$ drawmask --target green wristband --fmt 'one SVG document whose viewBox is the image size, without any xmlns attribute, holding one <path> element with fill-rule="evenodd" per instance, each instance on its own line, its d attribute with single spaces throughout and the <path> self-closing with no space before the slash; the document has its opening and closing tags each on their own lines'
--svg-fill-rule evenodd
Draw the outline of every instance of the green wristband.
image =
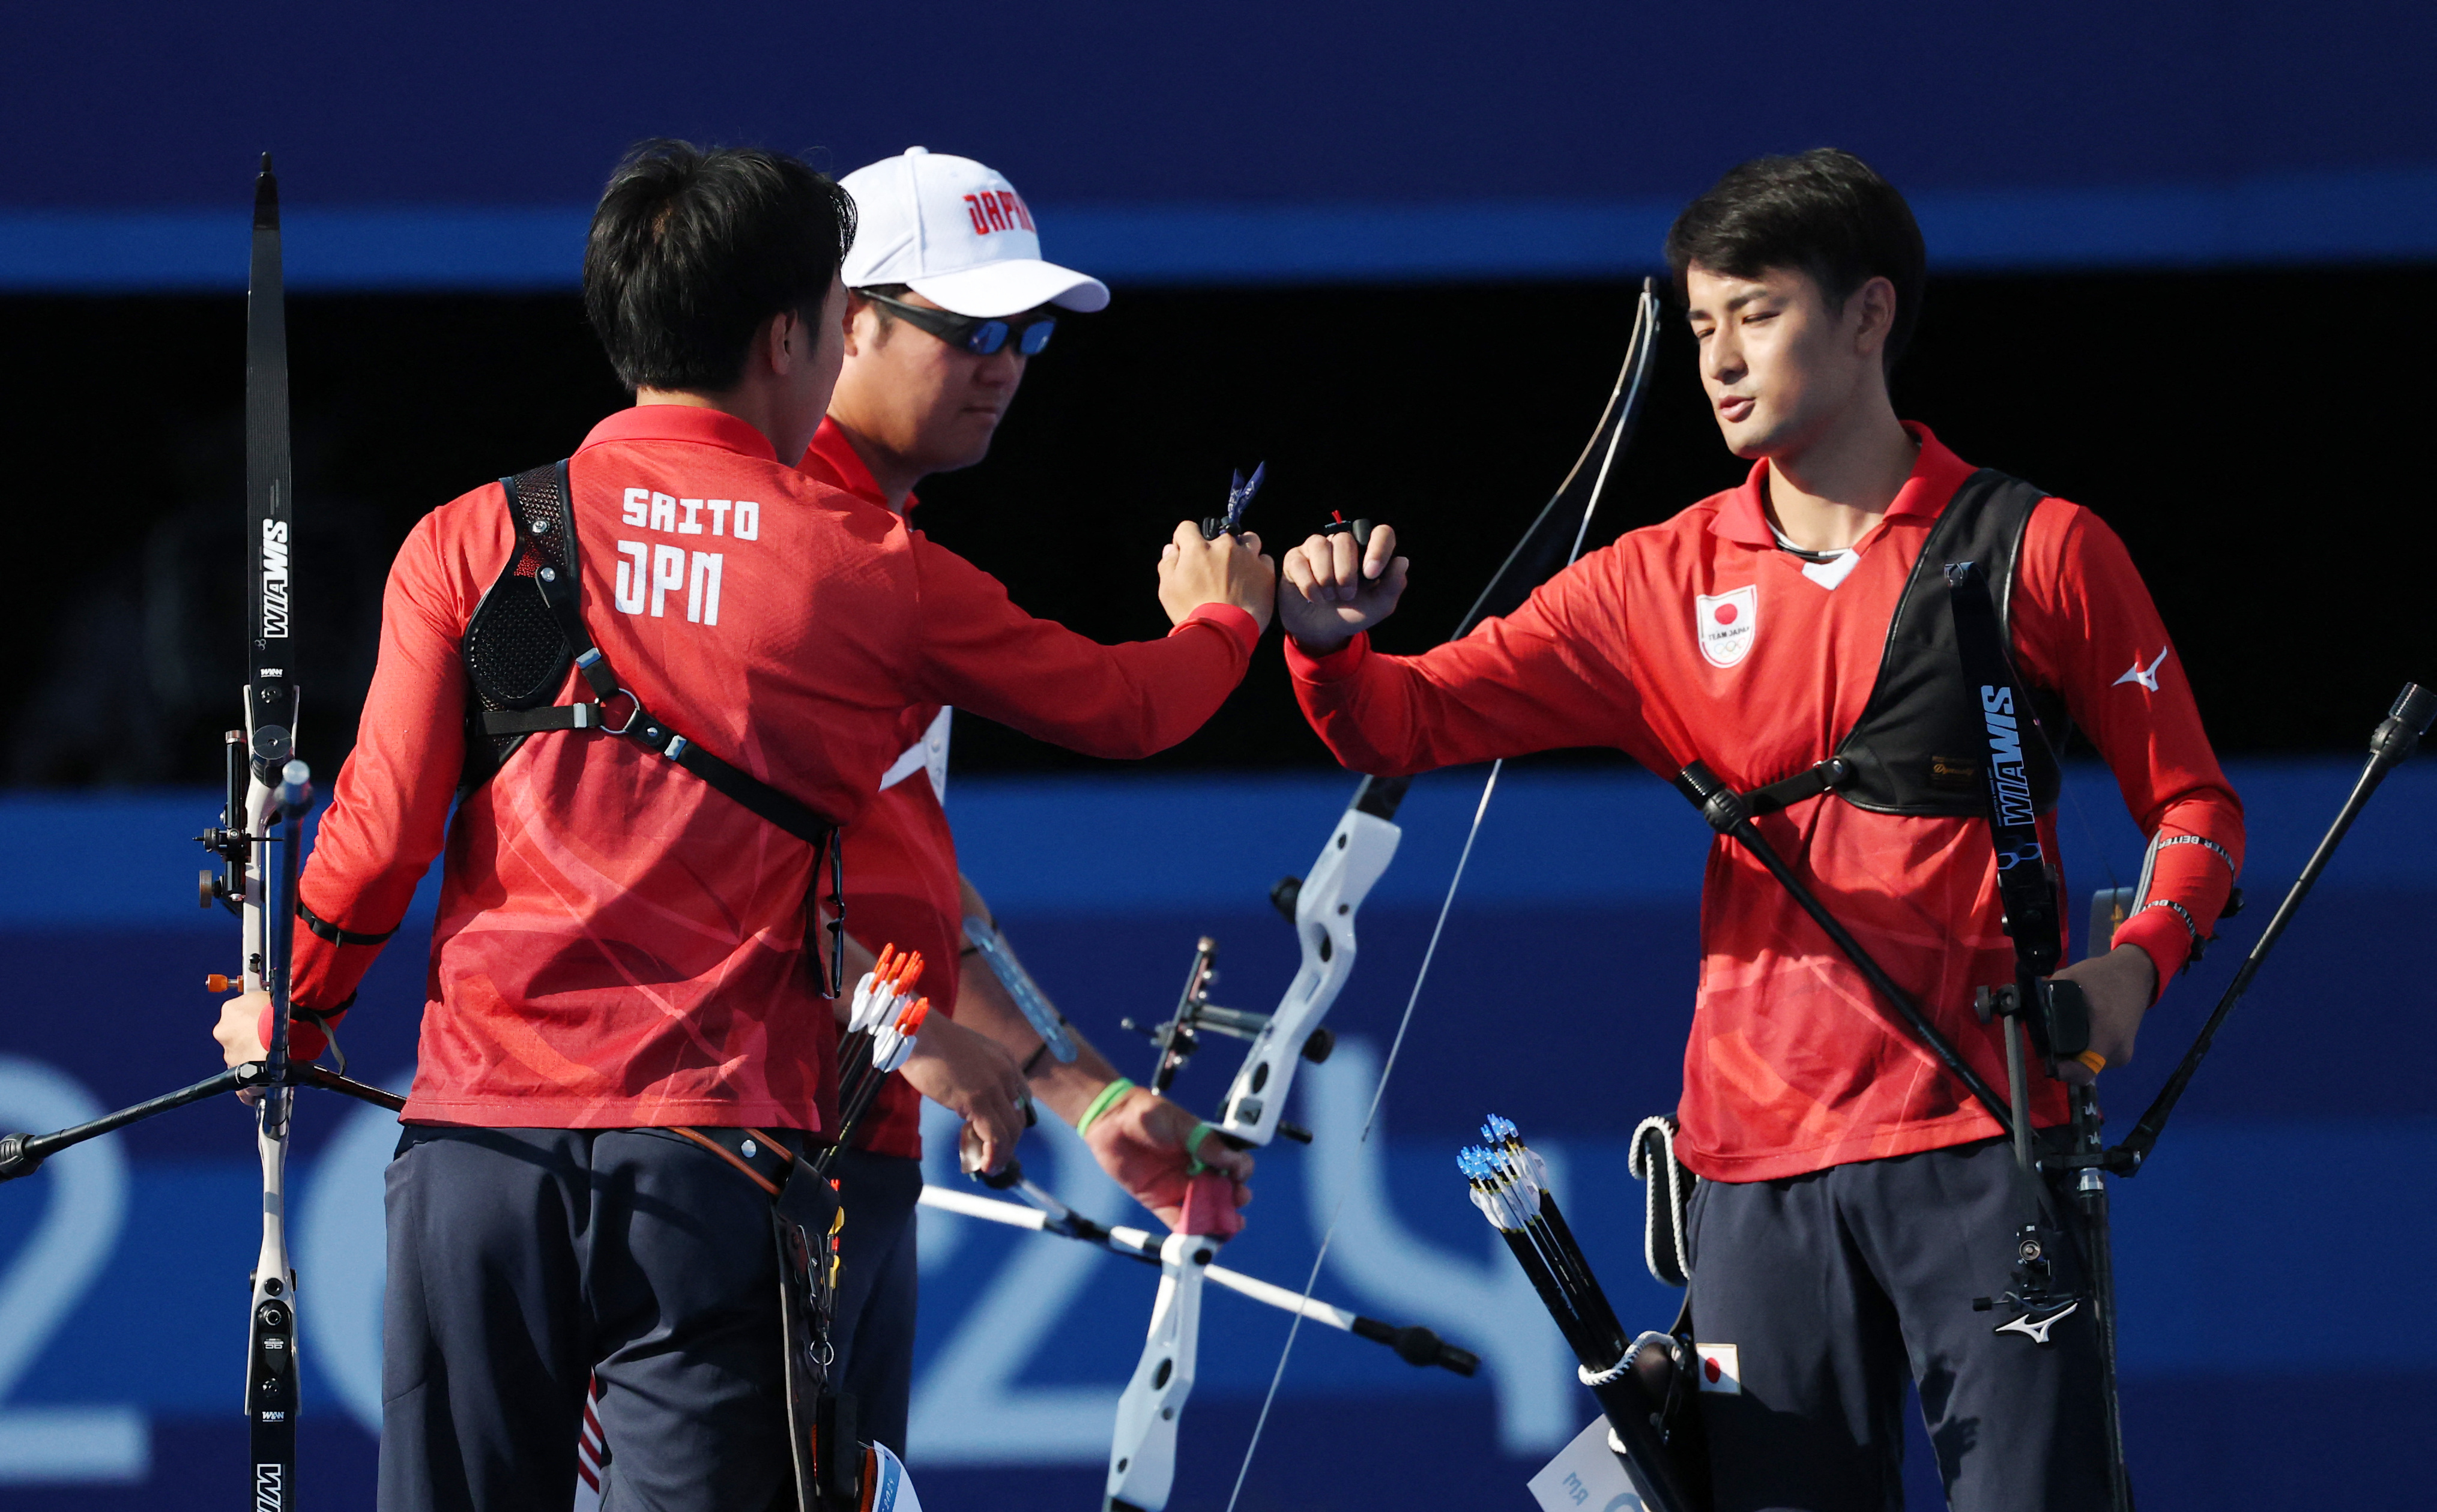
<svg viewBox="0 0 2437 1512">
<path fill-rule="evenodd" d="M 1135 1088 L 1136 1084 L 1129 1079 L 1120 1077 L 1104 1088 L 1087 1108 L 1076 1126 L 1077 1135 L 1083 1135 L 1127 1092 Z"/>
<path fill-rule="evenodd" d="M 1218 1131 L 1206 1121 L 1198 1121 L 1188 1135 L 1184 1152 L 1188 1156 L 1187 1176 L 1197 1176 L 1211 1169 L 1200 1156 L 1198 1153 L 1204 1137 L 1218 1137 Z"/>
</svg>

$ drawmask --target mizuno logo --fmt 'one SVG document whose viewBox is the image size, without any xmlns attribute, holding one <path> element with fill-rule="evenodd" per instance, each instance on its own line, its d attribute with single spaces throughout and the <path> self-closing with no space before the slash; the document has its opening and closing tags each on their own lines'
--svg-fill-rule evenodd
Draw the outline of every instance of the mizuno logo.
<svg viewBox="0 0 2437 1512">
<path fill-rule="evenodd" d="M 1992 1332 L 2018 1332 L 2031 1339 L 2035 1345 L 2045 1346 L 2050 1344 L 2049 1331 L 2056 1324 L 2078 1310 L 2079 1303 L 2077 1299 L 2042 1319 L 2028 1312 L 2009 1322 L 1998 1326 Z"/>
<path fill-rule="evenodd" d="M 267 518 L 262 522 L 261 610 L 260 636 L 264 638 L 286 638 L 289 634 L 289 525 L 283 521 Z"/>
<path fill-rule="evenodd" d="M 2035 823 L 2035 810 L 2023 756 L 2022 738 L 2013 708 L 2011 687 L 1981 686 L 1980 694 L 1990 753 L 1989 779 L 2002 825 L 2027 827 Z"/>
<path fill-rule="evenodd" d="M 2137 654 L 2132 667 L 2110 686 L 2119 686 L 2130 683 L 2136 684 L 2153 694 L 2160 690 L 2157 673 L 2170 648 L 2164 648 L 2146 669 L 2139 664 Z"/>
</svg>

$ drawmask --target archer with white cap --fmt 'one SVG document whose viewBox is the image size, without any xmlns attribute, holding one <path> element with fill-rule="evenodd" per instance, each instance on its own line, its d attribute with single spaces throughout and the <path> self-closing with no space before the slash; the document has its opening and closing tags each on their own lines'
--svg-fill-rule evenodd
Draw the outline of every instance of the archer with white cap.
<svg viewBox="0 0 2437 1512">
<path fill-rule="evenodd" d="M 930 963 L 914 987 L 935 1004 L 909 1062 L 882 1089 L 838 1164 L 848 1210 L 834 1340 L 842 1386 L 856 1395 L 863 1433 L 902 1451 L 910 1389 L 916 1295 L 914 1208 L 921 1190 L 919 1102 L 928 1096 L 965 1120 L 968 1166 L 996 1171 L 1008 1161 L 1036 1098 L 1079 1131 L 1111 1176 L 1171 1225 L 1179 1216 L 1188 1177 L 1207 1166 L 1235 1178 L 1236 1204 L 1248 1202 L 1252 1157 L 1227 1146 L 1192 1114 L 1119 1076 L 1026 979 L 981 897 L 960 875 L 943 805 L 951 710 L 911 709 L 903 729 L 909 745 L 849 834 L 848 928 L 866 945 L 918 949 Z M 1100 311 L 1111 296 L 1099 279 L 1043 259 L 1041 235 L 1029 207 L 1006 177 L 974 160 L 916 148 L 844 177 L 860 222 L 842 273 L 849 291 L 845 364 L 827 416 L 800 463 L 809 476 L 909 514 L 921 478 L 980 462 L 1023 378 L 1064 315 Z M 857 970 L 867 965 L 850 938 L 848 957 Z"/>
<path fill-rule="evenodd" d="M 1041 238 L 1027 204 L 1004 176 L 973 160 L 917 148 L 855 171 L 843 181 L 862 217 L 843 275 L 850 295 L 848 332 L 850 370 L 833 400 L 825 437 L 858 459 L 889 506 L 900 510 L 921 477 L 973 465 L 983 458 L 1031 358 L 1048 345 L 1061 311 L 1085 315 L 1106 307 L 1110 292 L 1099 280 L 1042 259 Z M 901 322 L 936 339 L 895 340 Z"/>
</svg>

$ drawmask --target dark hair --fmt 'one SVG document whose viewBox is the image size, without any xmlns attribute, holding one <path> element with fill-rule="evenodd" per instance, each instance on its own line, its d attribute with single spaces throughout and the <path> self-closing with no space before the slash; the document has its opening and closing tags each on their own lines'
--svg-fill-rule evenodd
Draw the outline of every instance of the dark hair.
<svg viewBox="0 0 2437 1512">
<path fill-rule="evenodd" d="M 1762 156 L 1735 166 L 1680 214 L 1667 235 L 1664 251 L 1680 299 L 1691 265 L 1735 278 L 1755 278 L 1769 269 L 1791 269 L 1809 274 L 1832 304 L 1841 305 L 1870 278 L 1884 276 L 1894 286 L 1897 305 L 1884 354 L 1889 367 L 1902 355 L 1917 323 L 1925 282 L 1925 253 L 1921 234 L 1902 195 L 1860 159 L 1843 150 L 1821 148 L 1792 156 Z"/>
<path fill-rule="evenodd" d="M 585 308 L 617 373 L 627 387 L 711 391 L 731 388 L 742 377 L 748 342 L 764 321 L 784 311 L 816 313 L 853 237 L 856 217 L 850 196 L 833 181 L 790 156 L 752 148 L 697 148 L 684 142 L 654 139 L 633 147 L 613 172 L 590 225 L 584 266 Z"/>
</svg>

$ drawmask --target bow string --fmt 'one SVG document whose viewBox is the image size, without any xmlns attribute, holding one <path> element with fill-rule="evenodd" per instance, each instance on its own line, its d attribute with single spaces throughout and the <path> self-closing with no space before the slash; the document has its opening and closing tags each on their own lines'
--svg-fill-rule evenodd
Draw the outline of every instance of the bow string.
<svg viewBox="0 0 2437 1512">
<path fill-rule="evenodd" d="M 1620 459 L 1639 426 L 1658 343 L 1658 300 L 1654 280 L 1644 280 L 1624 360 L 1600 421 L 1574 465 L 1447 638 L 1461 640 L 1485 619 L 1512 613 L 1542 583 L 1578 560 Z M 1473 850 L 1493 797 L 1504 761 L 1493 761 L 1356 1140 L 1358 1153 L 1370 1140 Z M 1235 1512 L 1303 1323 L 1300 1314 L 1289 1331 L 1226 1505 Z M 1348 809 L 1391 821 L 1411 783 L 1410 777 L 1365 777 Z M 1341 1194 L 1311 1265 L 1303 1295 L 1307 1302 L 1317 1285 L 1345 1203 Z"/>
</svg>

